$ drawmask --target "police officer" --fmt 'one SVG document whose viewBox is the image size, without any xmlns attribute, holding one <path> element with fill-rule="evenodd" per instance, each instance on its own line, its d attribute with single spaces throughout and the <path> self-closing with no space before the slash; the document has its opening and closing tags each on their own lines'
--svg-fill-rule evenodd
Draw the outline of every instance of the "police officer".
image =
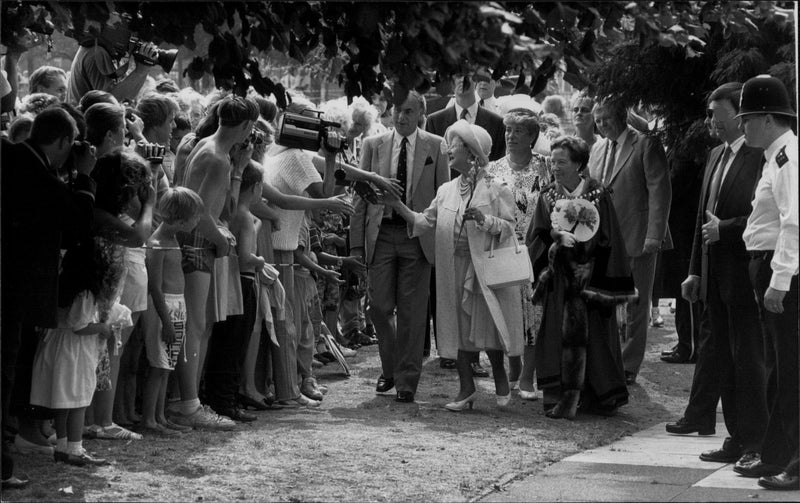
<svg viewBox="0 0 800 503">
<path fill-rule="evenodd" d="M 796 114 L 791 107 L 787 90 L 781 81 L 766 74 L 747 80 L 742 90 L 739 115 L 746 143 L 751 146 L 763 148 L 766 162 L 752 202 L 753 209 L 742 238 L 750 255 L 750 276 L 759 306 L 766 346 L 766 369 L 768 374 L 769 422 L 760 457 L 748 463 L 738 462 L 733 469 L 742 476 L 759 477 L 759 485 L 769 489 L 800 489 L 797 458 L 799 441 L 798 402 L 798 155 L 797 137 L 792 130 L 792 124 L 796 123 Z"/>
</svg>

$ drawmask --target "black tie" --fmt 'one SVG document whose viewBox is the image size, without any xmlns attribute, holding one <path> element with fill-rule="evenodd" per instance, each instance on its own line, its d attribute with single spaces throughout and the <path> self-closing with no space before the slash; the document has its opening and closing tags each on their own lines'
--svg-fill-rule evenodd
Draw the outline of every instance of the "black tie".
<svg viewBox="0 0 800 503">
<path fill-rule="evenodd" d="M 606 161 L 605 168 L 603 174 L 603 178 L 602 183 L 606 186 L 608 185 L 615 166 L 615 161 L 617 142 L 615 141 L 611 141 L 611 147 L 610 152 Z"/>
<path fill-rule="evenodd" d="M 482 108 L 484 105 L 485 101 L 486 100 L 482 99 L 479 102 L 479 104 Z"/>
<path fill-rule="evenodd" d="M 460 119 L 467 120 L 467 118 L 469 114 L 468 110 L 465 107 L 460 114 Z"/>
<path fill-rule="evenodd" d="M 724 170 L 732 153 L 731 147 L 726 147 L 713 175 L 707 199 L 706 210 L 714 213 L 724 174 Z"/>
<path fill-rule="evenodd" d="M 401 201 L 406 204 L 406 193 L 407 171 L 407 145 L 408 141 L 407 137 L 402 137 L 400 152 L 398 157 L 397 174 L 397 178 L 402 189 L 401 196 Z"/>
</svg>

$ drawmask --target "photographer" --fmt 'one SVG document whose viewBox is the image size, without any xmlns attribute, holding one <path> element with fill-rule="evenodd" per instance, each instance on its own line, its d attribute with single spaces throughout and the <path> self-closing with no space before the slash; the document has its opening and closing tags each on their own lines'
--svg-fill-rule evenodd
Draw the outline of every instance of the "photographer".
<svg viewBox="0 0 800 503">
<path fill-rule="evenodd" d="M 122 72 L 130 65 L 130 60 L 122 67 L 118 68 L 108 50 L 96 40 L 94 45 L 81 45 L 74 58 L 71 66 L 67 99 L 69 103 L 77 104 L 83 95 L 90 90 L 101 90 L 109 92 L 119 101 L 134 99 L 145 82 L 148 74 L 153 65 L 145 62 L 155 60 L 158 48 L 152 44 L 144 44 L 140 52 L 132 59 L 136 59 L 134 69 L 126 74 Z"/>
<path fill-rule="evenodd" d="M 89 176 L 95 165 L 94 149 L 86 144 L 72 145 L 78 133 L 75 120 L 62 108 L 49 108 L 34 118 L 30 139 L 15 145 L 3 139 L 1 161 L 3 168 L 2 199 L 2 245 L 3 267 L 2 298 L 2 388 L 4 425 L 12 388 L 15 384 L 15 368 L 21 344 L 25 343 L 32 362 L 37 338 L 35 327 L 56 327 L 59 285 L 58 280 L 62 234 L 69 232 L 76 236 L 87 236 L 91 231 L 95 185 Z M 15 389 L 14 413 L 20 420 L 20 427 L 36 418 L 30 416 L 28 401 L 31 390 Z M 70 154 L 74 156 L 77 175 L 70 188 L 56 174 Z M 13 464 L 3 445 L 3 482 L 21 482 L 12 478 Z M 25 447 L 50 447 L 40 432 L 37 438 L 23 438 Z M 30 382 L 31 376 L 19 375 L 18 387 Z"/>
</svg>

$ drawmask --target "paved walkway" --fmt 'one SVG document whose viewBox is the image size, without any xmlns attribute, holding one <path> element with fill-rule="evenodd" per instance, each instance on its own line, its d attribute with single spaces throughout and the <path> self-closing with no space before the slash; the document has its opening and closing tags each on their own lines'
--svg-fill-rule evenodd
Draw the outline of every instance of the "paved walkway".
<svg viewBox="0 0 800 503">
<path fill-rule="evenodd" d="M 734 472 L 732 464 L 702 462 L 698 457 L 701 452 L 720 447 L 727 432 L 719 414 L 716 435 L 700 437 L 696 435 L 680 436 L 666 433 L 663 423 L 603 447 L 585 451 L 567 458 L 524 480 L 511 483 L 501 491 L 490 494 L 481 501 L 491 502 L 520 501 L 783 501 L 800 501 L 800 491 L 783 492 L 766 490 L 757 485 L 757 479 L 744 478 Z"/>
</svg>

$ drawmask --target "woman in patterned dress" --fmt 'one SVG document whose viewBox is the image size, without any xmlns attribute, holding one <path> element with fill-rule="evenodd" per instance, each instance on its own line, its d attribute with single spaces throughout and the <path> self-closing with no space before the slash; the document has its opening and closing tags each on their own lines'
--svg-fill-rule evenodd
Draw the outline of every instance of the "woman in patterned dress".
<svg viewBox="0 0 800 503">
<path fill-rule="evenodd" d="M 509 111 L 504 117 L 506 150 L 506 156 L 490 164 L 486 171 L 509 187 L 515 199 L 516 234 L 519 241 L 524 242 L 526 232 L 537 204 L 541 188 L 551 182 L 548 158 L 532 150 L 538 139 L 540 131 L 539 123 L 536 114 L 528 109 L 518 108 Z M 538 397 L 534 389 L 535 351 L 534 346 L 542 315 L 542 306 L 532 304 L 532 285 L 522 285 L 523 327 L 526 344 L 523 357 L 509 357 L 509 377 L 512 389 L 518 386 L 523 399 L 534 400 Z"/>
</svg>

